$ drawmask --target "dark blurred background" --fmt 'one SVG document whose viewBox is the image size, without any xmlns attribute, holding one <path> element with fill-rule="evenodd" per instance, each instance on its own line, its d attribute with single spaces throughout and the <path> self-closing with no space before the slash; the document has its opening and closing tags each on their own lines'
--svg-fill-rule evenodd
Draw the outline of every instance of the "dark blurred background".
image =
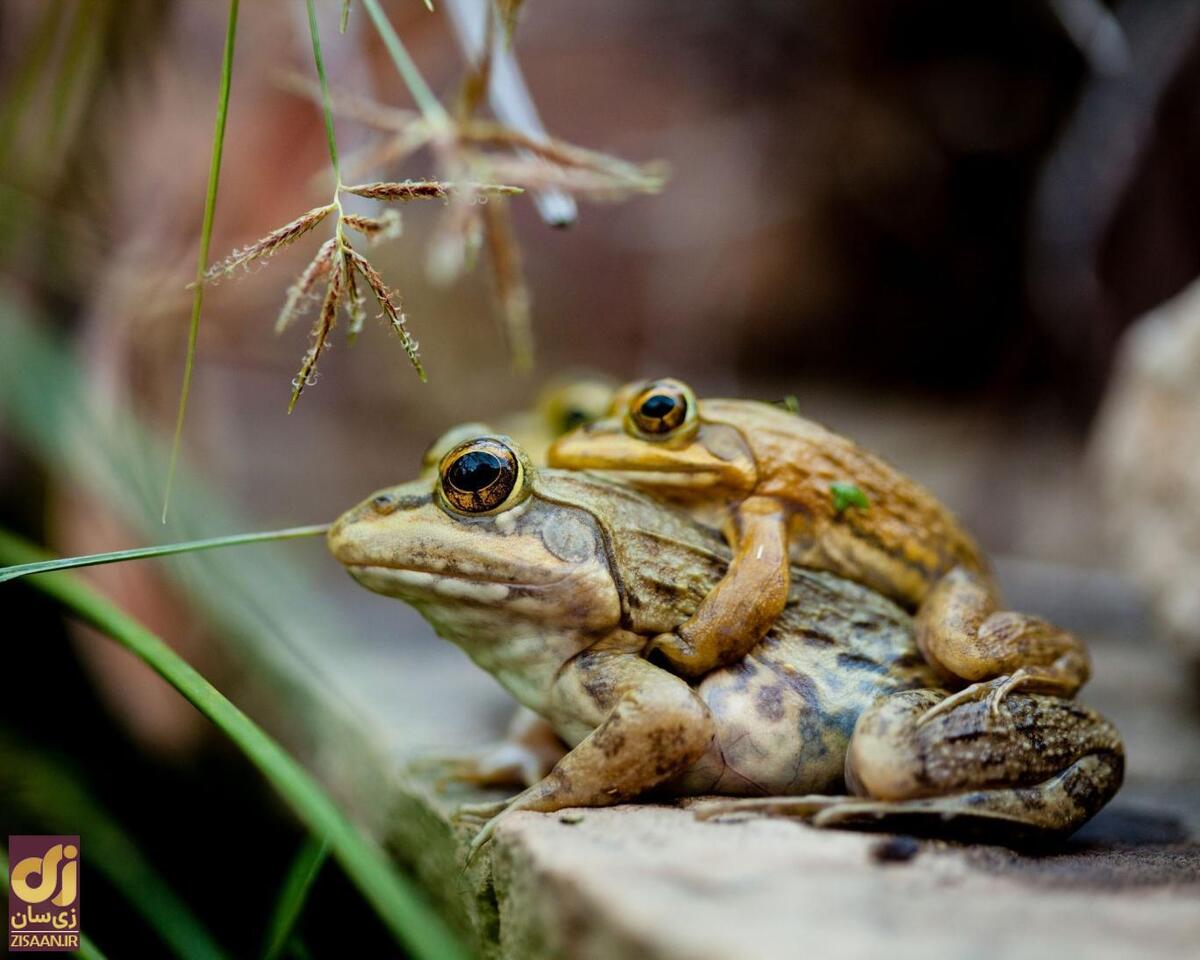
<svg viewBox="0 0 1200 960">
<path fill-rule="evenodd" d="M 286 289 L 320 241 L 309 237 L 265 265 L 208 291 L 185 447 L 189 470 L 256 527 L 327 520 L 372 489 L 414 475 L 422 448 L 450 424 L 528 407 L 551 374 L 587 368 L 620 379 L 665 373 L 690 380 L 701 395 L 797 396 L 803 412 L 880 450 L 952 503 L 991 552 L 1013 559 L 1028 580 L 1039 563 L 1099 571 L 1124 568 L 1120 537 L 1104 536 L 1110 510 L 1086 450 L 1128 327 L 1200 275 L 1200 6 L 1190 0 L 1011 0 L 973 3 L 900 0 L 612 0 L 604 3 L 528 1 L 522 11 L 514 47 L 545 125 L 557 137 L 636 161 L 666 160 L 673 173 L 662 194 L 582 207 L 575 226 L 552 230 L 524 198 L 513 206 L 534 308 L 539 364 L 529 377 L 511 372 L 483 270 L 446 289 L 426 280 L 425 253 L 439 208 L 406 208 L 404 237 L 370 254 L 388 282 L 400 288 L 431 379 L 418 384 L 393 337 L 371 322 L 356 349 L 337 344 L 291 417 L 285 410 L 305 332 L 271 333 Z M 96 410 L 128 412 L 165 435 L 174 421 L 210 146 L 226 5 L 206 0 L 8 0 L 0 9 L 0 258 L 4 296 L 69 346 Z M 154 852 L 154 825 L 186 823 L 204 849 L 208 819 L 236 822 L 244 809 L 247 834 L 268 836 L 280 859 L 299 837 L 237 758 L 211 741 L 193 713 L 92 637 L 66 637 L 51 610 L 16 588 L 0 587 L 9 645 L 20 653 L 5 672 L 51 663 L 68 674 L 91 745 L 76 761 L 112 807 L 127 810 Z M 313 76 L 303 2 L 243 4 L 212 259 L 328 198 L 326 140 L 318 107 L 280 82 L 290 72 Z M 87 552 L 180 535 L 141 526 L 0 424 L 0 521 L 65 553 Z M 100 571 L 94 579 L 222 685 L 245 680 L 211 641 L 202 617 L 154 572 Z M 396 106 L 411 105 L 365 16 L 354 7 L 346 36 L 336 34 L 337 2 L 319 2 L 331 84 Z M 384 6 L 433 88 L 451 101 L 465 68 L 447 20 L 412 1 Z M 74 727 L 34 733 L 21 721 L 34 696 L 9 688 L 0 703 L 0 725 L 39 750 L 74 753 Z M 344 156 L 378 136 L 350 119 L 337 121 Z M 167 799 L 146 808 L 109 776 L 112 769 Z M 428 176 L 429 156 L 419 154 L 391 176 Z M 241 944 L 243 917 L 218 932 Z M 320 576 L 342 579 L 313 552 Z"/>
</svg>

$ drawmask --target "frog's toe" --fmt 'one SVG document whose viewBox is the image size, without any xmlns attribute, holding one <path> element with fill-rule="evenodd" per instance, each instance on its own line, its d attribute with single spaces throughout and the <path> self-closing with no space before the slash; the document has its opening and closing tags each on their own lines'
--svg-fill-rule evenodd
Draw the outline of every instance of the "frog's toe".
<svg viewBox="0 0 1200 960">
<path fill-rule="evenodd" d="M 687 669 L 692 665 L 696 655 L 694 647 L 675 632 L 665 632 L 654 637 L 646 647 L 646 658 L 657 665 L 670 669 Z"/>
<path fill-rule="evenodd" d="M 1007 676 L 995 680 L 973 683 L 967 687 L 944 698 L 925 711 L 916 721 L 916 727 L 921 727 L 937 717 L 951 711 L 962 704 L 981 700 L 988 698 L 990 704 L 997 682 L 1009 680 Z M 998 716 L 999 705 L 994 708 Z"/>
<path fill-rule="evenodd" d="M 425 758 L 409 763 L 409 769 L 416 773 L 434 777 L 434 788 L 441 790 L 454 783 L 464 783 L 479 787 L 527 787 L 541 779 L 547 772 L 547 761 L 540 754 L 520 744 L 505 742 L 474 756 L 451 758 Z"/>
<path fill-rule="evenodd" d="M 999 719 L 1003 704 L 1009 694 L 1021 687 L 1029 684 L 1032 679 L 1031 675 L 1023 666 L 1010 675 L 996 678 L 992 683 L 993 688 L 987 699 L 989 715 L 994 719 Z"/>
<path fill-rule="evenodd" d="M 478 824 L 486 825 L 505 811 L 513 801 L 513 797 L 504 800 L 487 802 L 463 804 L 453 813 L 451 819 L 457 824 L 469 825 Z"/>
<path fill-rule="evenodd" d="M 809 795 L 791 797 L 781 796 L 744 798 L 698 802 L 689 806 L 697 820 L 709 820 L 729 816 L 745 814 L 752 815 L 793 817 L 802 818 L 809 817 L 829 807 L 846 801 L 846 796 Z"/>
</svg>

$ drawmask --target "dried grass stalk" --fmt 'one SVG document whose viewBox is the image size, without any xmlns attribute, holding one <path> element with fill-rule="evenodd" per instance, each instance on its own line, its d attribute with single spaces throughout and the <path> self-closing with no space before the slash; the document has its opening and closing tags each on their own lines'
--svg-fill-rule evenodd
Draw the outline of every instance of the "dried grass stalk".
<svg viewBox="0 0 1200 960">
<path fill-rule="evenodd" d="M 396 210 L 387 209 L 378 217 L 369 217 L 351 214 L 344 214 L 341 220 L 342 224 L 362 234 L 372 243 L 387 239 L 393 239 L 399 237 L 402 231 L 402 221 L 400 215 Z"/>
<path fill-rule="evenodd" d="M 365 323 L 365 299 L 358 286 L 357 275 L 352 261 L 347 251 L 343 251 L 341 262 L 341 267 L 345 275 L 346 292 L 345 307 L 350 324 L 347 336 L 350 343 L 355 342 Z"/>
<path fill-rule="evenodd" d="M 626 179 L 636 179 L 644 177 L 663 177 L 665 173 L 660 164 L 638 165 L 604 153 L 587 149 L 549 137 L 534 137 L 491 120 L 472 120 L 461 125 L 459 131 L 460 139 L 475 146 L 526 151 L 543 160 L 564 167 L 595 170 Z"/>
<path fill-rule="evenodd" d="M 515 157 L 489 157 L 489 173 L 497 179 L 517 184 L 526 189 L 540 191 L 558 189 L 575 196 L 598 202 L 622 200 L 635 193 L 658 193 L 666 180 L 662 175 L 639 168 L 637 173 L 606 171 L 581 168 L 571 168 L 540 160 Z"/>
<path fill-rule="evenodd" d="M 314 208 L 287 224 L 273 231 L 252 244 L 234 251 L 223 260 L 209 268 L 204 275 L 203 280 L 209 282 L 230 274 L 237 268 L 258 260 L 268 258 L 279 250 L 295 241 L 318 225 L 336 208 L 333 203 L 320 207 Z"/>
<path fill-rule="evenodd" d="M 335 324 L 338 308 L 345 291 L 345 270 L 332 268 L 329 272 L 329 281 L 324 299 L 313 327 L 310 347 L 304 357 L 297 375 L 293 382 L 293 389 L 288 408 L 290 414 L 305 386 L 315 383 L 315 374 L 318 361 L 328 342 L 329 336 Z"/>
<path fill-rule="evenodd" d="M 522 192 L 521 188 L 502 184 L 484 183 L 457 184 L 449 182 L 431 181 L 378 182 L 343 187 L 345 191 L 361 197 L 389 201 L 408 201 L 420 199 L 446 199 L 463 190 L 470 190 L 476 193 L 494 195 L 514 195 Z"/>
<path fill-rule="evenodd" d="M 532 369 L 534 354 L 531 299 L 521 263 L 521 254 L 513 231 L 507 201 L 496 199 L 480 207 L 495 295 L 503 319 L 513 367 L 523 372 Z"/>
<path fill-rule="evenodd" d="M 356 271 L 363 277 L 380 306 L 382 315 L 386 317 L 401 340 L 404 349 L 422 382 L 426 381 L 427 377 L 419 357 L 418 344 L 409 332 L 398 294 L 387 287 L 382 278 L 366 258 L 352 249 L 346 248 L 346 254 Z"/>
<path fill-rule="evenodd" d="M 314 258 L 288 290 L 287 297 L 275 324 L 275 333 L 281 333 L 307 309 L 308 305 L 315 297 L 315 290 L 317 283 L 328 274 L 333 260 L 336 240 L 331 238 L 319 248 Z"/>
</svg>

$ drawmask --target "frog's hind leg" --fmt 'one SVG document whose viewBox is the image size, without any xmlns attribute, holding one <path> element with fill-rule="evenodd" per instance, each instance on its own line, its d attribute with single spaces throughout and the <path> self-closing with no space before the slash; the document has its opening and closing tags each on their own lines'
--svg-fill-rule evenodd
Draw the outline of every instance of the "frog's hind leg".
<svg viewBox="0 0 1200 960">
<path fill-rule="evenodd" d="M 859 717 L 847 756 L 847 783 L 864 798 L 821 809 L 813 818 L 816 826 L 933 821 L 938 833 L 989 835 L 1012 839 L 1027 835 L 1069 834 L 1086 822 L 1116 793 L 1123 776 L 1123 745 L 1113 725 L 1071 699 L 1018 693 L 1010 698 L 1008 710 L 999 718 L 981 701 L 961 702 L 929 723 L 919 722 L 939 695 L 938 691 L 907 691 L 887 697 Z"/>
<path fill-rule="evenodd" d="M 810 817 L 814 827 L 876 827 L 894 832 L 934 833 L 942 837 L 1015 841 L 1052 835 L 1065 837 L 1083 825 L 1115 791 L 1120 782 L 1120 764 L 1113 765 L 1111 758 L 1088 754 L 1054 777 L 1033 786 L 979 790 L 947 796 L 903 801 L 879 801 L 843 798 L 841 803 L 825 805 Z M 1080 795 L 1099 799 L 1093 803 L 1080 803 Z"/>
<path fill-rule="evenodd" d="M 698 803 L 691 808 L 700 820 L 740 813 L 803 817 L 817 826 L 873 828 L 962 837 L 986 837 L 1010 842 L 1035 836 L 1068 835 L 1094 815 L 1118 790 L 1124 769 L 1121 741 L 1109 723 L 1076 703 L 1058 698 L 1026 695 L 1013 696 L 1009 714 L 998 722 L 983 703 L 964 702 L 932 724 L 920 725 L 918 720 L 942 694 L 938 691 L 922 690 L 895 694 L 871 708 L 858 721 L 847 758 L 847 782 L 859 796 L 767 797 Z"/>
<path fill-rule="evenodd" d="M 997 611 L 995 591 L 986 577 L 958 566 L 941 579 L 922 603 L 916 619 L 918 645 L 927 660 L 947 674 L 972 682 L 970 686 L 935 705 L 921 721 L 925 723 L 965 702 L 986 699 L 990 711 L 997 716 L 1005 699 L 1016 690 L 1072 696 L 1090 675 L 1090 661 L 1084 644 L 1075 635 L 1040 618 L 1011 611 Z"/>
</svg>

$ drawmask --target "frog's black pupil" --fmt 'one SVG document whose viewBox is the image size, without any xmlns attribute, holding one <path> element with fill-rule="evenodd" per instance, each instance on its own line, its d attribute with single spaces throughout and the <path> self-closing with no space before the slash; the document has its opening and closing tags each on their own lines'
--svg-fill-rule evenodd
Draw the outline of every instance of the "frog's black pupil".
<svg viewBox="0 0 1200 960">
<path fill-rule="evenodd" d="M 640 411 L 643 416 L 653 419 L 662 419 L 671 413 L 676 408 L 676 401 L 673 397 L 663 394 L 656 394 L 645 400 L 641 406 Z"/>
<path fill-rule="evenodd" d="M 461 456 L 451 465 L 447 473 L 447 479 L 456 489 L 466 492 L 477 492 L 486 488 L 500 475 L 503 465 L 500 459 L 493 454 L 482 451 L 472 451 Z"/>
<path fill-rule="evenodd" d="M 564 415 L 564 430 L 570 430 L 588 421 L 588 417 L 586 412 L 577 408 L 571 408 L 566 411 Z"/>
</svg>

